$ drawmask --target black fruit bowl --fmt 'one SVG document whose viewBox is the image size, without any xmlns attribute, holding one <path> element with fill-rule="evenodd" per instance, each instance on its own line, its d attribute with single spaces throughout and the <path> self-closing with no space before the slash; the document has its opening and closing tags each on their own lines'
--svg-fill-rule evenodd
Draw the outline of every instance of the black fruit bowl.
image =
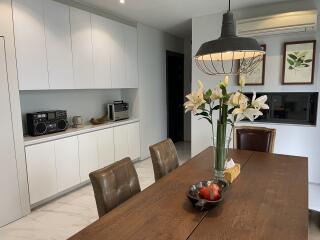
<svg viewBox="0 0 320 240">
<path fill-rule="evenodd" d="M 228 185 L 229 184 L 225 181 L 221 180 L 210 180 L 206 181 L 201 181 L 197 183 L 190 186 L 187 195 L 188 198 L 195 207 L 200 208 L 201 211 L 206 210 L 208 210 L 218 205 L 223 201 L 223 194 L 226 189 L 227 189 Z M 220 188 L 220 199 L 212 201 L 201 198 L 199 194 L 199 190 L 203 187 L 209 186 L 210 185 L 214 183 L 217 184 Z"/>
</svg>

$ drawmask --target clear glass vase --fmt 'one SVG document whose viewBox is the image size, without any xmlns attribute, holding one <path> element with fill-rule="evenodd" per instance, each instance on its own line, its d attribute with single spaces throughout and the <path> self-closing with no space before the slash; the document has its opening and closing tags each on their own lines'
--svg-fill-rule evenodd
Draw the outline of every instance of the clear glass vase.
<svg viewBox="0 0 320 240">
<path fill-rule="evenodd" d="M 217 126 L 217 136 L 215 137 L 213 142 L 214 146 L 213 156 L 214 158 L 214 179 L 217 180 L 224 180 L 224 176 L 225 164 L 229 157 L 229 150 L 231 139 L 231 138 L 226 137 L 226 124 L 220 124 L 218 121 Z"/>
</svg>

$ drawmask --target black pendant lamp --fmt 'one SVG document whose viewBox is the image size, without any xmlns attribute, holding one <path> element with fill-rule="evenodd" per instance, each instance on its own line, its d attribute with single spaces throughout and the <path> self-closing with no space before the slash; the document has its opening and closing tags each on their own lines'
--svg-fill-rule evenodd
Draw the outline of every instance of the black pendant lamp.
<svg viewBox="0 0 320 240">
<path fill-rule="evenodd" d="M 195 56 L 196 64 L 201 71 L 209 75 L 231 75 L 246 74 L 252 72 L 262 60 L 265 53 L 255 39 L 236 36 L 236 28 L 234 18 L 232 13 L 230 10 L 230 0 L 229 1 L 229 11 L 223 15 L 221 34 L 220 38 L 202 44 Z"/>
</svg>

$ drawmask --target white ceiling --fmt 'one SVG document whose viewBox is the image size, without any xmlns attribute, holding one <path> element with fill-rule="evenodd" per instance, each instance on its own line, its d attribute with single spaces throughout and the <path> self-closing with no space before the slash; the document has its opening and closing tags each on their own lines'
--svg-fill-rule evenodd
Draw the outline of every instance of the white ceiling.
<svg viewBox="0 0 320 240">
<path fill-rule="evenodd" d="M 226 0 L 126 0 L 126 4 L 120 4 L 118 0 L 73 0 L 89 7 L 100 9 L 110 14 L 131 22 L 139 22 L 173 34 L 182 37 L 189 36 L 191 33 L 191 18 L 193 17 L 200 16 L 223 11 L 227 9 L 228 1 Z M 263 4 L 280 2 L 285 0 L 233 0 L 231 3 L 231 7 L 235 9 L 240 8 Z"/>
</svg>

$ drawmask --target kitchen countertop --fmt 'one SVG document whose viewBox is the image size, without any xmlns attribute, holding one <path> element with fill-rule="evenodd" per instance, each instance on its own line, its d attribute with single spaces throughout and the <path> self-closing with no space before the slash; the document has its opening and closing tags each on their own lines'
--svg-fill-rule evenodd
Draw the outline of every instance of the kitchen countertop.
<svg viewBox="0 0 320 240">
<path fill-rule="evenodd" d="M 24 139 L 24 145 L 27 146 L 33 145 L 50 141 L 52 141 L 64 138 L 78 135 L 87 133 L 101 130 L 109 128 L 128 124 L 136 122 L 139 122 L 139 119 L 129 119 L 127 120 L 123 120 L 115 122 L 108 122 L 104 124 L 98 125 L 86 125 L 82 128 L 74 128 L 70 127 L 65 131 L 46 135 L 36 136 L 25 136 Z"/>
</svg>

